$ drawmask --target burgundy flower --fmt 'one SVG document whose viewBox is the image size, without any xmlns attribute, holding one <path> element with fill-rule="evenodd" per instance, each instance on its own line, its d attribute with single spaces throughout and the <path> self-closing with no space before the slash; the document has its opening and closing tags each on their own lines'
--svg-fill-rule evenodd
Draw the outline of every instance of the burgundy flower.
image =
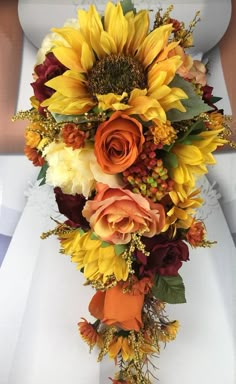
<svg viewBox="0 0 236 384">
<path fill-rule="evenodd" d="M 146 247 L 146 250 L 150 252 L 150 256 L 146 256 L 141 252 L 137 250 L 136 259 L 139 266 L 139 273 L 143 276 L 154 276 L 156 273 L 160 275 L 167 276 L 176 276 L 181 266 L 183 261 L 189 260 L 189 253 L 188 246 L 181 240 L 167 240 L 162 236 L 155 236 L 151 238 L 142 237 L 142 240 Z"/>
<path fill-rule="evenodd" d="M 51 88 L 46 86 L 45 83 L 51 79 L 64 73 L 67 69 L 64 65 L 62 65 L 54 55 L 51 51 L 46 56 L 44 62 L 41 64 L 36 66 L 35 68 L 35 72 L 38 77 L 35 82 L 31 83 L 32 88 L 33 86 L 34 94 L 35 96 L 40 103 L 44 101 L 46 99 L 52 96 L 52 94 L 56 91 Z"/>
<path fill-rule="evenodd" d="M 202 96 L 203 101 L 215 110 L 217 110 L 217 107 L 212 103 L 213 93 L 212 95 L 213 89 L 214 88 L 208 85 L 206 85 L 201 88 L 201 89 L 203 93 Z"/>
<path fill-rule="evenodd" d="M 84 207 L 86 201 L 85 197 L 81 194 L 72 195 L 68 194 L 64 194 L 60 188 L 56 187 L 54 190 L 55 195 L 57 204 L 59 209 L 59 212 L 63 214 L 71 221 L 70 225 L 73 226 L 73 223 L 80 227 L 85 228 L 89 228 L 89 224 L 82 214 L 82 211 Z"/>
</svg>

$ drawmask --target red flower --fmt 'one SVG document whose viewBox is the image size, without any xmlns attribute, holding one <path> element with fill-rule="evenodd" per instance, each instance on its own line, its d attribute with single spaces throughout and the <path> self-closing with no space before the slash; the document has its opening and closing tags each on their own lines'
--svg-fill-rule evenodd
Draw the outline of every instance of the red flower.
<svg viewBox="0 0 236 384">
<path fill-rule="evenodd" d="M 40 103 L 44 101 L 46 99 L 52 96 L 52 94 L 56 91 L 51 88 L 46 86 L 45 83 L 51 79 L 64 73 L 67 69 L 64 65 L 62 65 L 54 55 L 51 51 L 46 56 L 44 62 L 41 64 L 36 66 L 34 70 L 35 70 L 35 73 L 38 77 L 35 82 L 31 83 L 32 88 L 33 86 L 34 94 L 35 96 Z"/>
<path fill-rule="evenodd" d="M 86 134 L 85 132 L 78 129 L 77 125 L 73 123 L 66 123 L 63 128 L 62 130 L 62 134 L 63 140 L 67 146 L 69 146 L 73 148 L 73 150 L 76 149 L 80 148 L 85 146 L 85 142 Z"/>
<path fill-rule="evenodd" d="M 204 239 L 206 234 L 206 230 L 203 222 L 194 220 L 186 235 L 186 238 L 189 243 L 194 247 L 200 246 Z"/>
<path fill-rule="evenodd" d="M 146 247 L 146 250 L 150 252 L 150 256 L 146 256 L 141 252 L 137 250 L 136 258 L 139 265 L 139 271 L 142 276 L 154 276 L 157 272 L 157 274 L 165 276 L 176 276 L 181 266 L 183 261 L 189 260 L 189 253 L 188 246 L 181 240 L 167 240 L 160 236 L 155 236 L 151 238 L 142 237 L 142 240 Z"/>
<path fill-rule="evenodd" d="M 89 228 L 89 225 L 87 221 L 82 214 L 82 211 L 84 207 L 86 201 L 85 197 L 81 194 L 69 195 L 71 194 L 64 194 L 60 188 L 58 187 L 57 186 L 54 190 L 55 195 L 57 204 L 59 209 L 59 212 L 63 214 L 74 223 L 83 228 Z"/>
<path fill-rule="evenodd" d="M 218 109 L 212 102 L 213 94 L 212 95 L 213 87 L 209 86 L 210 85 L 206 85 L 201 88 L 201 89 L 203 93 L 202 96 L 203 101 L 215 110 L 219 110 Z"/>
</svg>

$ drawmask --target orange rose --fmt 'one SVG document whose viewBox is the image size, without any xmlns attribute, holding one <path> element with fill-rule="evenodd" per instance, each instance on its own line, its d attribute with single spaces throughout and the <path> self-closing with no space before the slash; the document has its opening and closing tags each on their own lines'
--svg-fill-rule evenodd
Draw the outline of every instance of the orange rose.
<svg viewBox="0 0 236 384">
<path fill-rule="evenodd" d="M 92 316 L 96 317 L 104 323 L 110 326 L 113 325 L 117 326 L 125 330 L 132 330 L 139 331 L 142 324 L 141 314 L 144 301 L 144 294 L 136 291 L 136 294 L 129 292 L 123 293 L 123 287 L 121 284 L 117 284 L 116 286 L 109 289 L 104 292 L 98 290 L 93 297 L 89 305 L 89 310 Z"/>
<path fill-rule="evenodd" d="M 160 233 L 165 223 L 165 214 L 163 206 L 161 204 L 149 202 L 146 198 L 139 194 L 135 194 L 128 190 L 119 188 L 110 188 L 106 185 L 101 183 L 97 183 L 97 193 L 94 199 L 87 201 L 82 212 L 83 216 L 87 219 L 92 229 L 102 240 L 116 244 L 123 244 L 128 243 L 131 239 L 131 234 L 140 231 L 147 237 L 152 237 L 156 234 Z"/>
<path fill-rule="evenodd" d="M 142 124 L 135 119 L 119 111 L 113 113 L 109 120 L 106 121 L 99 125 L 95 137 L 95 145 L 94 149 L 97 160 L 102 169 L 105 173 L 112 174 L 121 173 L 133 164 L 142 150 L 142 145 L 145 140 L 142 131 Z"/>
</svg>

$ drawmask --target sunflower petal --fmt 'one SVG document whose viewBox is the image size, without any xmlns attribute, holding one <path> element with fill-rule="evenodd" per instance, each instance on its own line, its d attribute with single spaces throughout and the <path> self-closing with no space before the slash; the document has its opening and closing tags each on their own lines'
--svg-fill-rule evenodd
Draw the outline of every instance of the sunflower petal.
<svg viewBox="0 0 236 384">
<path fill-rule="evenodd" d="M 93 66 L 95 62 L 95 57 L 93 51 L 92 51 L 87 43 L 83 43 L 82 47 L 81 58 L 81 64 L 85 72 L 88 72 Z"/>
<path fill-rule="evenodd" d="M 99 102 L 98 107 L 105 111 L 106 110 L 112 108 L 113 105 L 118 103 L 128 96 L 126 92 L 122 92 L 124 93 L 122 95 L 118 95 L 113 93 L 110 93 L 103 95 L 96 94 L 98 101 Z M 130 107 L 126 105 L 126 109 Z"/>
<path fill-rule="evenodd" d="M 44 102 L 40 105 L 47 108 L 48 106 L 48 110 L 52 112 L 68 115 L 79 114 L 84 113 L 90 110 L 95 104 L 96 103 L 91 100 L 91 98 L 80 98 L 78 99 L 77 97 L 71 98 L 65 98 L 64 96 L 57 92 L 56 92 L 48 99 L 44 100 Z"/>
<path fill-rule="evenodd" d="M 134 55 L 140 46 L 143 42 L 147 35 L 149 30 L 149 19 L 148 12 L 144 10 L 140 10 L 134 17 L 133 12 L 128 12 L 125 16 L 128 22 L 128 31 L 129 31 L 125 48 L 126 53 L 128 53 Z"/>
<path fill-rule="evenodd" d="M 148 35 L 143 42 L 140 47 L 137 53 L 137 55 L 138 59 L 142 62 L 145 68 L 151 64 L 152 64 L 155 59 L 156 59 L 158 55 L 166 45 L 169 36 L 172 30 L 172 24 L 167 24 L 155 29 L 150 33 Z"/>
<path fill-rule="evenodd" d="M 56 33 L 62 37 L 64 39 L 65 39 L 68 44 L 68 46 L 74 49 L 75 50 L 76 50 L 79 54 L 81 50 L 81 46 L 84 40 L 84 39 L 80 31 L 74 28 L 67 27 L 64 27 L 60 28 L 52 28 L 52 31 Z M 61 45 L 60 39 L 58 42 L 59 46 Z M 55 39 L 55 44 L 57 44 L 57 42 Z"/>
<path fill-rule="evenodd" d="M 66 76 L 58 76 L 48 81 L 45 85 L 57 91 L 63 95 L 69 97 L 88 97 L 89 95 L 87 89 L 80 80 L 76 79 Z"/>
<path fill-rule="evenodd" d="M 83 69 L 81 65 L 81 55 L 79 55 L 76 51 L 69 47 L 57 47 L 56 49 L 55 47 L 52 51 L 56 57 L 63 65 L 72 70 L 79 71 L 79 72 L 84 70 Z"/>
<path fill-rule="evenodd" d="M 117 48 L 115 42 L 111 36 L 105 31 L 104 30 L 101 34 L 100 39 L 100 43 L 101 47 L 103 50 L 107 55 L 112 54 L 116 54 L 117 52 Z"/>
<path fill-rule="evenodd" d="M 105 14 L 105 29 L 113 39 L 115 43 L 117 50 L 118 54 L 122 52 L 128 37 L 128 23 L 123 13 L 122 7 L 120 3 L 119 2 L 116 6 L 110 2 L 108 2 L 106 7 Z"/>
</svg>

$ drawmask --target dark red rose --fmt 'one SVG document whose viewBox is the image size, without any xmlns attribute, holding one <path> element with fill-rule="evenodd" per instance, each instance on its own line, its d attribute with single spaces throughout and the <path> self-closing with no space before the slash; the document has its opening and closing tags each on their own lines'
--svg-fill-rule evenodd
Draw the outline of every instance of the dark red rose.
<svg viewBox="0 0 236 384">
<path fill-rule="evenodd" d="M 81 194 L 72 195 L 68 194 L 64 194 L 60 188 L 56 187 L 54 190 L 55 195 L 57 204 L 59 209 L 59 212 L 63 214 L 71 221 L 70 224 L 72 226 L 76 225 L 83 228 L 89 228 L 89 224 L 82 214 L 82 211 L 86 202 L 86 201 L 85 197 Z"/>
<path fill-rule="evenodd" d="M 64 65 L 62 65 L 54 55 L 51 51 L 46 56 L 44 62 L 41 64 L 36 66 L 35 68 L 35 72 L 38 77 L 36 81 L 30 84 L 33 88 L 35 96 L 40 103 L 44 101 L 46 99 L 52 96 L 52 94 L 56 91 L 51 88 L 46 86 L 45 83 L 49 80 L 64 73 L 67 69 Z"/>
<path fill-rule="evenodd" d="M 150 256 L 146 256 L 141 252 L 137 250 L 136 259 L 139 266 L 139 273 L 143 276 L 153 276 L 157 274 L 165 276 L 176 276 L 181 266 L 183 261 L 189 260 L 189 250 L 187 245 L 181 240 L 167 240 L 160 236 L 155 236 L 151 238 L 142 237 L 142 240 L 145 245 L 146 250 L 150 252 Z"/>
</svg>

